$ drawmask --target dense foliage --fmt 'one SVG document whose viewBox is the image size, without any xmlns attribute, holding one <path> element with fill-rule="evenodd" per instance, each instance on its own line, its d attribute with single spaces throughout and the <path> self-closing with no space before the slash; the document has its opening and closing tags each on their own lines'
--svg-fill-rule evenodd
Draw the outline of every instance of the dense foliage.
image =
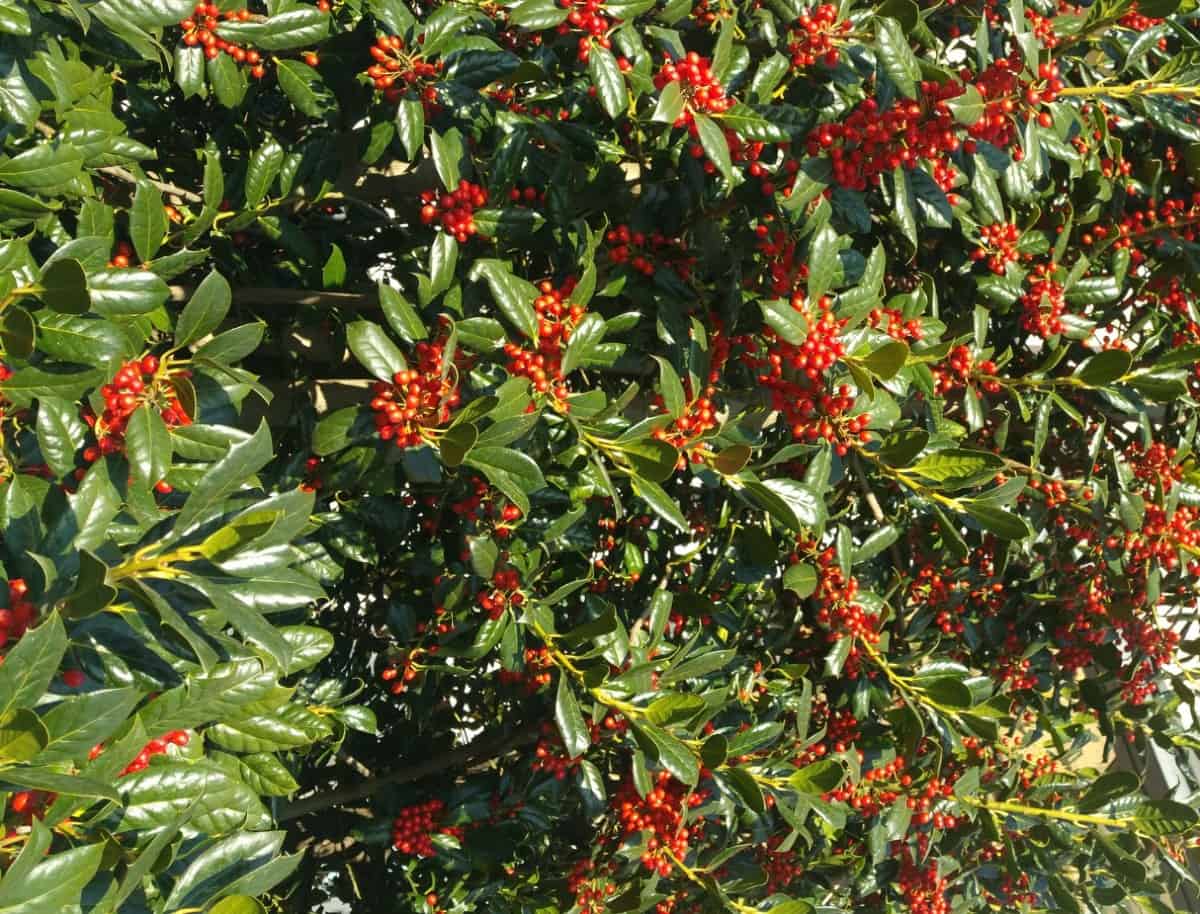
<svg viewBox="0 0 1200 914">
<path fill-rule="evenodd" d="M 0 558 L 8 580 L 0 647 L 0 912 L 305 913 L 332 899 L 352 912 L 703 912 L 1170 912 L 1197 840 L 1196 783 L 1142 784 L 1147 762 L 1200 748 L 1191 717 L 1200 644 L 1187 632 L 1200 590 L 1200 279 L 1199 35 L 1194 0 L 1025 1 L 800 5 L 796 0 L 445 0 L 251 0 L 0 0 Z"/>
</svg>

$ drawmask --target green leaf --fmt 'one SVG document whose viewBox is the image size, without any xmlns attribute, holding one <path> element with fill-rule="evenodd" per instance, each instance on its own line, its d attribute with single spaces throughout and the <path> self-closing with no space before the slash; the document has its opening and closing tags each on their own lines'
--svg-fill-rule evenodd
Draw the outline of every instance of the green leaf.
<svg viewBox="0 0 1200 914">
<path fill-rule="evenodd" d="M 935 482 L 948 482 L 969 479 L 983 473 L 996 471 L 1003 467 L 1003 461 L 995 455 L 987 452 L 958 449 L 947 449 L 929 454 L 910 467 L 910 471 Z"/>
<path fill-rule="evenodd" d="M 673 80 L 663 87 L 651 119 L 658 123 L 674 124 L 683 113 L 685 102 L 679 82 Z"/>
<path fill-rule="evenodd" d="M 225 279 L 215 270 L 210 272 L 195 290 L 180 315 L 175 328 L 175 345 L 180 347 L 188 345 L 214 332 L 227 315 L 231 302 L 231 290 Z"/>
<path fill-rule="evenodd" d="M 809 272 L 807 288 L 809 301 L 815 303 L 842 277 L 842 267 L 839 255 L 839 236 L 827 222 L 817 230 L 811 241 L 808 260 Z"/>
<path fill-rule="evenodd" d="M 450 285 L 454 277 L 454 273 L 458 260 L 458 242 L 452 235 L 443 232 L 438 234 L 430 248 L 429 266 L 430 280 L 429 295 L 435 296 L 446 290 Z"/>
<path fill-rule="evenodd" d="M 977 123 L 984 114 L 985 106 L 982 96 L 974 85 L 967 83 L 964 87 L 964 91 L 959 95 L 949 99 L 945 103 L 958 123 L 964 126 L 969 127 Z M 989 221 L 993 222 L 1003 221 L 1003 215 L 1001 210 L 1001 214 Z"/>
<path fill-rule="evenodd" d="M 649 723 L 636 724 L 636 729 L 648 739 L 653 746 L 660 764 L 678 780 L 688 786 L 695 786 L 699 778 L 699 761 L 691 750 L 682 742 L 663 730 Z"/>
<path fill-rule="evenodd" d="M 966 507 L 967 512 L 984 529 L 1006 540 L 1022 540 L 1033 536 L 1034 531 L 1027 521 L 1020 516 L 1004 509 L 984 502 L 967 502 Z"/>
<path fill-rule="evenodd" d="M 244 188 L 246 209 L 255 209 L 264 198 L 278 175 L 282 166 L 285 154 L 283 149 L 274 138 L 269 137 L 251 156 L 247 169 Z"/>
<path fill-rule="evenodd" d="M 539 31 L 555 27 L 564 22 L 568 14 L 568 10 L 564 8 L 554 0 L 523 0 L 511 8 L 509 12 L 509 20 L 515 26 L 532 31 Z"/>
<path fill-rule="evenodd" d="M 0 910 L 6 914 L 43 914 L 47 912 L 68 912 L 81 910 L 80 902 L 82 890 L 92 880 L 100 866 L 105 849 L 104 843 L 95 843 L 45 856 L 46 847 L 42 847 L 36 863 L 15 873 L 11 870 L 0 883 Z M 29 849 L 33 849 L 36 845 L 30 841 Z"/>
<path fill-rule="evenodd" d="M 498 260 L 483 259 L 475 262 L 469 275 L 473 281 L 486 280 L 494 299 L 502 314 L 527 338 L 536 342 L 538 338 L 538 318 L 532 303 L 538 295 L 536 287 L 512 273 L 507 264 Z"/>
<path fill-rule="evenodd" d="M 908 98 L 916 98 L 918 85 L 921 79 L 921 71 L 919 63 L 910 46 L 902 26 L 897 20 L 886 17 L 876 17 L 876 53 L 883 70 L 899 90 Z"/>
<path fill-rule="evenodd" d="M 708 159 L 713 162 L 719 172 L 727 181 L 731 181 L 733 176 L 732 165 L 728 143 L 721 127 L 707 115 L 697 113 L 693 115 L 695 124 L 701 144 Z"/>
<path fill-rule="evenodd" d="M 266 914 L 266 910 L 258 900 L 246 895 L 233 895 L 223 898 L 207 910 L 209 914 Z"/>
<path fill-rule="evenodd" d="M 394 331 L 410 344 L 428 338 L 428 331 L 415 309 L 399 290 L 381 282 L 379 288 L 380 305 L 389 324 Z"/>
<path fill-rule="evenodd" d="M 296 109 L 309 117 L 321 119 L 336 113 L 338 107 L 336 99 L 317 70 L 300 61 L 279 58 L 276 64 L 276 75 L 280 87 Z"/>
<path fill-rule="evenodd" d="M 802 313 L 793 307 L 789 299 L 777 299 L 760 302 L 764 320 L 784 341 L 794 345 L 801 345 L 808 336 L 808 323 Z"/>
<path fill-rule="evenodd" d="M 46 767 L 23 767 L 0 769 L 0 781 L 8 782 L 21 788 L 49 792 L 65 796 L 83 798 L 95 800 L 102 799 L 119 802 L 120 796 L 112 786 L 97 780 L 76 775 L 65 774 Z"/>
<path fill-rule="evenodd" d="M 862 360 L 865 367 L 881 380 L 890 380 L 903 368 L 908 358 L 909 352 L 908 346 L 904 342 L 893 340 L 883 345 L 869 354 Z"/>
<path fill-rule="evenodd" d="M 38 296 L 43 304 L 52 310 L 61 314 L 77 315 L 86 313 L 91 305 L 86 275 L 80 262 L 72 258 L 62 258 L 54 261 L 44 269 L 38 282 L 42 289 Z"/>
<path fill-rule="evenodd" d="M 65 476 L 74 471 L 76 465 L 75 454 L 86 442 L 87 428 L 79 416 L 79 408 L 75 402 L 56 397 L 43 397 L 39 399 L 36 423 L 36 431 L 39 447 L 47 464 L 58 478 Z"/>
<path fill-rule="evenodd" d="M 568 677 L 561 673 L 558 684 L 555 705 L 555 719 L 563 739 L 568 756 L 574 758 L 582 756 L 591 745 L 590 734 L 572 690 Z"/>
<path fill-rule="evenodd" d="M 125 437 L 126 451 L 134 478 L 147 487 L 152 487 L 159 481 L 164 479 L 171 464 L 172 446 L 170 435 L 158 409 L 150 404 L 144 404 L 133 412 L 128 421 Z"/>
<path fill-rule="evenodd" d="M 818 576 L 816 570 L 811 564 L 804 562 L 798 562 L 789 566 L 783 575 L 782 582 L 784 587 L 796 593 L 799 597 L 804 598 L 815 592 L 818 582 Z"/>
<path fill-rule="evenodd" d="M 960 679 L 952 676 L 932 676 L 928 677 L 919 677 L 914 684 L 926 695 L 938 704 L 951 709 L 964 709 L 972 707 L 973 701 L 971 691 Z"/>
<path fill-rule="evenodd" d="M 328 35 L 331 15 L 313 6 L 302 6 L 266 18 L 243 21 L 233 20 L 224 22 L 217 27 L 217 34 L 227 40 L 242 44 L 249 44 L 261 50 L 270 51 L 287 50 L 317 44 Z"/>
<path fill-rule="evenodd" d="M 687 407 L 687 399 L 680 378 L 668 360 L 660 356 L 653 356 L 659 367 L 659 388 L 666 410 L 673 418 L 678 419 L 685 414 Z"/>
<path fill-rule="evenodd" d="M 853 564 L 858 564 L 868 560 L 889 547 L 899 539 L 902 530 L 893 524 L 886 524 L 872 532 L 854 551 L 853 558 Z"/>
<path fill-rule="evenodd" d="M 54 706 L 42 718 L 48 734 L 47 744 L 38 762 L 49 763 L 72 761 L 78 762 L 86 758 L 92 747 L 108 739 L 125 724 L 129 715 L 141 698 L 140 692 L 132 688 L 105 689 L 67 698 Z"/>
<path fill-rule="evenodd" d="M 611 51 L 593 43 L 588 56 L 588 69 L 591 80 L 597 91 L 597 96 L 606 113 L 613 119 L 619 118 L 626 111 L 628 100 L 624 78 Z"/>
<path fill-rule="evenodd" d="M 225 108 L 235 108 L 241 104 L 248 90 L 248 77 L 229 54 L 219 54 L 214 58 L 206 60 L 208 81 L 219 103 Z"/>
<path fill-rule="evenodd" d="M 666 726 L 685 723 L 703 711 L 707 706 L 705 700 L 698 695 L 678 693 L 660 697 L 651 703 L 645 710 L 645 719 L 657 726 Z"/>
<path fill-rule="evenodd" d="M 395 374 L 407 368 L 407 363 L 402 353 L 378 325 L 370 321 L 358 320 L 347 326 L 346 333 L 348 346 L 358 361 L 377 378 L 391 383 Z"/>
<path fill-rule="evenodd" d="M 169 295 L 169 287 L 160 277 L 149 271 L 130 269 L 114 269 L 88 276 L 92 308 L 99 314 L 109 317 L 123 317 L 144 314 L 160 307 Z"/>
<path fill-rule="evenodd" d="M 447 430 L 438 441 L 438 450 L 443 464 L 448 467 L 453 468 L 460 466 L 464 461 L 478 440 L 479 434 L 477 427 L 473 423 L 465 422 L 456 425 Z"/>
<path fill-rule="evenodd" d="M 1195 828 L 1200 819 L 1195 808 L 1172 800 L 1155 800 L 1141 803 L 1133 810 L 1132 818 L 1135 829 L 1143 835 L 1156 836 L 1184 833 Z"/>
<path fill-rule="evenodd" d="M 822 759 L 797 770 L 788 779 L 789 786 L 798 792 L 813 795 L 819 795 L 836 789 L 841 783 L 845 774 L 842 764 L 832 759 Z"/>
<path fill-rule="evenodd" d="M 46 728 L 36 713 L 23 708 L 10 711 L 0 718 L 0 763 L 15 763 L 28 762 L 39 754 L 46 745 L 49 738 Z M 0 778 L 4 777 L 5 771 L 0 767 Z"/>
<path fill-rule="evenodd" d="M 400 100 L 397 110 L 395 122 L 398 135 L 409 159 L 415 159 L 421 152 L 424 142 L 425 125 L 424 104 L 418 99 L 411 99 L 405 98 Z"/>
<path fill-rule="evenodd" d="M 1109 771 L 1096 779 L 1076 804 L 1078 811 L 1084 813 L 1092 813 L 1113 801 L 1134 793 L 1140 788 L 1140 781 L 1137 775 L 1128 771 Z"/>
<path fill-rule="evenodd" d="M 585 364 L 605 335 L 607 328 L 606 321 L 598 314 L 587 312 L 571 332 L 562 360 L 561 372 L 565 376 L 581 365 Z"/>
<path fill-rule="evenodd" d="M 14 187 L 33 190 L 48 190 L 70 182 L 80 174 L 84 158 L 82 153 L 74 147 L 65 143 L 47 142 L 0 162 L 0 182 Z"/>
<path fill-rule="evenodd" d="M 205 87 L 205 59 L 204 50 L 201 46 L 189 47 L 181 43 L 175 48 L 174 59 L 174 68 L 175 82 L 185 99 L 203 94 Z"/>
<path fill-rule="evenodd" d="M 631 482 L 634 493 L 644 501 L 658 516 L 683 533 L 689 533 L 691 528 L 676 503 L 658 483 L 642 478 L 634 477 Z"/>
<path fill-rule="evenodd" d="M 257 796 L 249 787 L 214 763 L 205 761 L 168 761 L 121 778 L 119 785 L 125 801 L 120 815 L 118 830 L 153 831 L 170 826 L 184 813 L 191 812 L 190 825 L 203 833 L 217 835 L 239 829 L 262 829 L 269 826 L 270 818 Z"/>
<path fill-rule="evenodd" d="M 461 141 L 456 131 L 449 131 L 445 134 L 441 134 L 436 131 L 430 131 L 430 144 L 435 167 L 444 187 L 448 189 L 456 189 L 460 180 L 460 167 L 459 163 L 463 153 Z"/>
<path fill-rule="evenodd" d="M 488 479 L 517 505 L 525 514 L 531 507 L 527 496 L 545 487 L 545 481 L 540 468 L 530 457 L 512 449 L 488 446 L 480 446 L 472 449 L 463 462 L 483 472 Z"/>
<path fill-rule="evenodd" d="M 836 678 L 840 676 L 850 652 L 853 639 L 848 637 L 839 637 L 834 643 L 825 658 L 824 671 L 829 677 Z"/>
<path fill-rule="evenodd" d="M 0 716 L 9 714 L 19 708 L 34 707 L 43 696 L 59 669 L 68 645 L 67 634 L 58 613 L 52 613 L 36 627 L 26 632 L 6 654 L 4 663 L 0 665 Z"/>
<path fill-rule="evenodd" d="M 816 491 L 811 487 L 791 479 L 778 478 L 763 481 L 762 486 L 786 505 L 794 520 L 793 529 L 807 528 L 814 529 L 823 526 L 826 518 L 826 511 L 824 501 Z"/>
<path fill-rule="evenodd" d="M 140 261 L 145 262 L 152 260 L 160 248 L 168 230 L 169 224 L 160 193 L 147 179 L 138 182 L 136 191 L 129 214 L 129 226 L 130 236 Z"/>
<path fill-rule="evenodd" d="M 766 806 L 762 788 L 750 773 L 739 766 L 723 769 L 722 774 L 736 793 L 754 813 L 761 815 L 765 810 Z"/>
<path fill-rule="evenodd" d="M 176 529 L 185 530 L 199 520 L 227 496 L 244 485 L 272 459 L 273 453 L 270 431 L 264 421 L 252 436 L 232 446 L 225 457 L 209 466 L 194 485 L 184 506 L 176 517 Z"/>
</svg>

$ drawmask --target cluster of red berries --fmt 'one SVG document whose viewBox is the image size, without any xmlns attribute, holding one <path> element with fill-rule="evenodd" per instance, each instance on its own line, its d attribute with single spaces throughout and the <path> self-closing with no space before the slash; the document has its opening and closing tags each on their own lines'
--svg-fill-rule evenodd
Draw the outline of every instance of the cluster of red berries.
<svg viewBox="0 0 1200 914">
<path fill-rule="evenodd" d="M 567 754 L 565 746 L 556 726 L 545 720 L 541 727 L 541 734 L 535 747 L 533 760 L 531 766 L 534 771 L 544 772 L 561 781 L 578 768 L 583 757 L 571 757 Z"/>
<path fill-rule="evenodd" d="M 453 411 L 461 402 L 461 395 L 453 372 L 443 375 L 442 366 L 444 347 L 442 343 L 420 341 L 416 346 L 418 361 L 416 369 L 406 369 L 396 372 L 391 383 L 379 380 L 373 384 L 370 404 L 379 436 L 383 441 L 394 441 L 398 448 L 417 447 L 424 443 L 429 431 L 449 422 Z"/>
<path fill-rule="evenodd" d="M 1142 293 L 1144 297 L 1137 303 L 1144 307 L 1161 308 L 1181 317 L 1187 317 L 1191 314 L 1195 301 L 1193 294 L 1182 283 L 1178 276 L 1163 277 L 1159 276 L 1151 278 Z"/>
<path fill-rule="evenodd" d="M 759 340 L 749 337 L 738 337 L 734 341 L 743 347 L 742 362 L 754 370 L 759 384 L 770 393 L 773 409 L 781 413 L 795 439 L 810 442 L 820 439 L 834 443 L 839 455 L 845 455 L 854 441 L 868 441 L 870 415 L 864 412 L 852 417 L 846 415 L 856 401 L 849 385 L 841 385 L 831 391 L 826 388 L 825 374 L 846 352 L 840 333 L 848 321 L 834 316 L 831 310 L 833 300 L 823 295 L 813 307 L 800 292 L 790 298 L 791 307 L 804 317 L 809 332 L 801 344 L 793 344 L 777 337 L 771 328 L 764 328 L 761 337 L 767 348 L 765 355 L 760 355 Z"/>
<path fill-rule="evenodd" d="M 8 598 L 7 607 L 0 610 L 0 649 L 11 643 L 23 636 L 36 619 L 36 607 L 28 598 L 28 588 L 25 581 L 19 577 L 8 581 Z"/>
<path fill-rule="evenodd" d="M 1126 532 L 1123 543 L 1117 542 L 1125 554 L 1128 566 L 1135 567 L 1143 566 L 1147 561 L 1154 560 L 1167 571 L 1175 571 L 1180 565 L 1179 553 L 1181 549 L 1192 555 L 1200 554 L 1200 509 L 1180 504 L 1169 516 L 1165 509 L 1149 502 L 1145 507 L 1145 515 L 1140 530 Z M 1196 571 L 1200 571 L 1200 562 L 1194 560 L 1188 563 L 1188 570 L 1194 577 Z"/>
<path fill-rule="evenodd" d="M 1029 287 L 1021 297 L 1019 302 L 1022 310 L 1020 321 L 1022 328 L 1029 333 L 1045 339 L 1062 333 L 1066 329 L 1062 318 L 1066 312 L 1066 302 L 1062 285 L 1051 277 L 1051 269 L 1040 264 L 1031 276 Z"/>
<path fill-rule="evenodd" d="M 826 153 L 831 161 L 834 182 L 844 187 L 857 190 L 866 190 L 878 184 L 882 175 L 902 166 L 909 170 L 915 168 L 924 160 L 940 161 L 946 154 L 957 151 L 962 144 L 955 119 L 946 102 L 962 94 L 963 87 L 953 82 L 941 83 L 926 81 L 921 83 L 921 100 L 902 100 L 883 111 L 875 98 L 863 99 L 841 122 L 824 124 L 811 131 L 805 144 L 810 158 Z M 953 171 L 933 176 L 945 190 L 952 186 Z"/>
<path fill-rule="evenodd" d="M 526 648 L 523 655 L 524 669 L 517 670 L 500 669 L 497 674 L 498 681 L 505 685 L 521 685 L 528 694 L 533 694 L 552 683 L 554 665 L 547 648 Z"/>
<path fill-rule="evenodd" d="M 445 802 L 438 797 L 422 803 L 411 805 L 400 809 L 393 823 L 392 838 L 394 848 L 404 854 L 425 857 L 432 857 L 436 855 L 436 848 L 432 840 L 433 834 L 447 834 L 461 841 L 465 833 L 461 827 L 451 826 L 444 826 L 440 824 L 445 808 Z"/>
<path fill-rule="evenodd" d="M 780 851 L 778 848 L 784 837 L 780 835 L 772 835 L 765 846 L 758 846 L 756 855 L 759 863 L 767 877 L 766 890 L 768 895 L 786 891 L 792 883 L 801 877 L 805 870 L 801 857 L 793 850 Z"/>
<path fill-rule="evenodd" d="M 712 399 L 716 392 L 715 387 L 709 386 L 704 389 L 702 396 L 688 399 L 683 415 L 673 419 L 669 425 L 654 430 L 652 437 L 666 442 L 681 450 L 685 450 L 718 425 L 715 405 Z M 693 462 L 698 463 L 704 461 L 704 455 L 698 452 L 693 452 L 691 458 Z M 680 461 L 680 468 L 686 467 L 686 458 L 681 454 Z M 661 397 L 655 397 L 655 405 L 662 408 Z"/>
<path fill-rule="evenodd" d="M 922 865 L 915 863 L 911 852 L 907 846 L 901 846 L 901 867 L 896 879 L 897 884 L 904 897 L 904 901 L 911 914 L 950 914 L 950 903 L 947 897 L 948 881 L 939 876 L 938 861 L 933 859 Z"/>
<path fill-rule="evenodd" d="M 786 366 L 803 374 L 811 381 L 818 381 L 845 353 L 845 346 L 839 335 L 847 323 L 847 319 L 839 319 L 832 312 L 832 299 L 828 296 L 821 296 L 814 308 L 801 293 L 794 293 L 790 299 L 791 308 L 802 316 L 809 327 L 807 335 L 802 343 L 795 345 L 780 340 L 772 349 L 771 359 L 772 367 L 776 366 L 775 355 L 779 357 L 779 368 Z"/>
<path fill-rule="evenodd" d="M 1034 36 L 1045 49 L 1052 50 L 1058 46 L 1060 38 L 1057 33 L 1053 18 L 1040 15 L 1034 10 L 1027 8 L 1024 14 Z"/>
<path fill-rule="evenodd" d="M 608 258 L 614 264 L 627 264 L 630 268 L 646 277 L 652 277 L 659 267 L 671 269 L 683 280 L 688 280 L 697 258 L 690 253 L 686 243 L 681 237 L 671 237 L 657 231 L 646 233 L 633 230 L 627 225 L 621 224 L 609 229 L 605 236 Z"/>
<path fill-rule="evenodd" d="M 880 620 L 879 614 L 869 612 L 856 602 L 859 586 L 857 578 L 843 573 L 833 545 L 818 551 L 816 541 L 801 540 L 796 554 L 810 553 L 817 567 L 818 585 L 813 597 L 817 606 L 816 621 L 828 630 L 828 639 L 831 643 L 844 637 L 862 640 L 871 644 L 878 643 Z"/>
<path fill-rule="evenodd" d="M 1155 441 L 1145 448 L 1138 440 L 1130 443 L 1125 452 L 1125 458 L 1129 463 L 1136 478 L 1152 486 L 1160 486 L 1164 492 L 1168 491 L 1183 478 L 1183 467 L 1176 462 L 1177 449 Z"/>
<path fill-rule="evenodd" d="M 825 3 L 802 13 L 796 22 L 791 26 L 788 50 L 792 66 L 797 69 L 804 69 L 814 66 L 819 62 L 830 68 L 837 66 L 839 59 L 839 53 L 836 46 L 837 40 L 851 30 L 851 23 L 847 20 L 838 22 L 838 7 L 834 4 Z"/>
<path fill-rule="evenodd" d="M 873 328 L 882 328 L 892 339 L 903 342 L 913 342 L 922 340 L 925 335 L 920 318 L 905 319 L 900 309 L 882 307 L 873 309 L 868 313 L 867 320 L 869 325 Z"/>
<path fill-rule="evenodd" d="M 384 682 L 389 683 L 389 691 L 394 695 L 401 694 L 410 688 L 420 674 L 419 658 L 423 654 L 435 655 L 439 653 L 439 645 L 433 644 L 426 648 L 415 648 L 407 653 L 403 659 L 389 663 L 380 673 L 380 677 Z"/>
<path fill-rule="evenodd" d="M 478 230 L 474 218 L 475 211 L 488 203 L 488 191 L 480 185 L 461 179 L 456 190 L 443 192 L 432 190 L 423 191 L 420 196 L 421 203 L 420 218 L 422 225 L 437 225 L 460 243 L 464 243 L 477 234 Z"/>
<path fill-rule="evenodd" d="M 672 871 L 672 861 L 664 851 L 668 850 L 681 860 L 687 856 L 691 839 L 702 837 L 704 826 L 702 821 L 693 822 L 689 827 L 684 820 L 686 809 L 700 806 L 707 799 L 707 791 L 688 792 L 688 788 L 673 778 L 668 772 L 660 771 L 655 777 L 655 786 L 642 798 L 631 778 L 627 777 L 616 789 L 612 802 L 625 836 L 633 837 L 645 832 L 649 833 L 641 859 L 644 867 L 666 878 Z"/>
<path fill-rule="evenodd" d="M 185 378 L 191 376 L 188 370 L 161 371 L 162 364 L 156 355 L 146 355 L 139 359 L 124 363 L 109 383 L 101 386 L 100 392 L 106 406 L 99 418 L 89 412 L 84 413 L 84 420 L 93 428 L 97 441 L 97 445 L 85 447 L 81 455 L 84 462 L 90 465 L 106 455 L 120 453 L 125 447 L 124 435 L 129 419 L 135 411 L 144 405 L 157 410 L 167 427 L 188 426 L 192 420 L 178 396 L 171 378 Z M 169 494 L 173 489 L 164 479 L 155 483 L 155 490 L 161 494 Z M 82 479 L 87 470 L 80 468 L 75 471 L 75 479 Z"/>
<path fill-rule="evenodd" d="M 304 464 L 303 475 L 303 480 L 300 485 L 301 490 L 308 492 L 314 492 L 319 490 L 324 487 L 324 482 L 321 476 L 321 462 L 320 458 L 314 456 L 306 459 Z"/>
<path fill-rule="evenodd" d="M 246 48 L 221 38 L 216 31 L 221 20 L 230 21 L 247 21 L 253 16 L 248 9 L 222 11 L 218 5 L 204 2 L 195 4 L 193 16 L 180 22 L 180 27 L 183 31 L 182 42 L 189 47 L 203 47 L 206 59 L 213 60 L 224 52 L 237 62 L 249 65 L 251 76 L 260 80 L 265 74 L 261 53 L 251 48 Z"/>
<path fill-rule="evenodd" d="M 429 61 L 417 50 L 408 50 L 402 37 L 395 35 L 384 35 L 378 37 L 369 52 L 375 61 L 366 71 L 376 90 L 382 93 L 386 101 L 394 103 L 399 102 L 409 90 L 416 91 L 427 116 L 437 112 L 438 89 L 431 83 L 441 76 L 443 68 L 442 61 Z"/>
<path fill-rule="evenodd" d="M 831 708 L 826 698 L 818 698 L 813 701 L 811 711 L 811 727 L 815 730 L 825 729 L 824 735 L 822 739 L 804 748 L 792 758 L 792 763 L 798 767 L 803 767 L 824 757 L 830 752 L 841 753 L 853 749 L 855 744 L 861 737 L 859 722 L 851 710 L 847 708 Z"/>
<path fill-rule="evenodd" d="M 538 393 L 550 393 L 559 400 L 565 400 L 570 393 L 562 371 L 562 360 L 566 345 L 585 312 L 583 306 L 570 303 L 569 299 L 577 283 L 575 277 L 568 277 L 559 288 L 546 279 L 538 285 L 539 295 L 534 300 L 533 304 L 538 320 L 537 351 L 526 350 L 515 343 L 505 343 L 504 350 L 507 360 L 507 369 L 511 376 L 528 378 Z"/>
<path fill-rule="evenodd" d="M 1003 275 L 1007 264 L 1017 261 L 1019 257 L 1018 247 L 1020 232 L 1017 226 L 1011 223 L 997 223 L 980 226 L 981 245 L 970 252 L 970 259 L 974 261 L 986 261 L 988 267 L 995 275 Z"/>
<path fill-rule="evenodd" d="M 30 791 L 17 791 L 12 794 L 8 803 L 8 809 L 19 817 L 27 824 L 31 824 L 33 819 L 42 817 L 47 808 L 57 799 L 57 794 L 38 790 Z"/>
<path fill-rule="evenodd" d="M 517 570 L 497 570 L 493 573 L 489 589 L 481 590 L 477 597 L 477 603 L 487 614 L 489 619 L 496 620 L 500 618 L 509 606 L 516 607 L 523 605 L 525 597 L 521 590 L 521 581 Z"/>
<path fill-rule="evenodd" d="M 608 33 L 612 26 L 612 20 L 603 12 L 604 0 L 558 0 L 558 5 L 569 11 L 566 20 L 558 25 L 556 32 L 560 35 L 569 35 L 573 30 L 585 33 L 578 39 L 577 58 L 582 64 L 588 61 L 593 43 L 597 44 L 606 49 L 612 48 Z"/>
<path fill-rule="evenodd" d="M 616 893 L 617 887 L 611 878 L 615 870 L 615 862 L 610 862 L 598 868 L 591 858 L 577 861 L 567 879 L 567 888 L 575 897 L 575 901 L 581 914 L 603 914 L 609 900 Z"/>
<path fill-rule="evenodd" d="M 151 758 L 157 755 L 165 754 L 170 746 L 185 747 L 190 741 L 190 734 L 185 730 L 173 730 L 160 737 L 152 739 L 141 749 L 137 755 L 121 772 L 118 776 L 123 777 L 144 770 L 149 766 Z M 104 744 L 97 744 L 89 751 L 89 760 L 93 760 L 99 757 L 104 751 Z"/>
<path fill-rule="evenodd" d="M 964 387 L 976 376 L 993 376 L 998 367 L 991 359 L 976 360 L 970 348 L 965 345 L 958 345 L 951 350 L 946 359 L 932 367 L 936 394 L 942 396 Z M 981 379 L 978 386 L 986 392 L 996 394 L 1003 388 L 997 380 Z"/>
<path fill-rule="evenodd" d="M 661 91 L 670 83 L 678 83 L 684 103 L 683 111 L 673 124 L 677 127 L 694 127 L 694 113 L 721 114 L 729 110 L 735 102 L 727 96 L 720 82 L 712 72 L 710 60 L 694 52 L 688 52 L 684 58 L 676 61 L 667 58 L 653 78 L 655 88 Z"/>
<path fill-rule="evenodd" d="M 1118 20 L 1121 26 L 1137 32 L 1144 32 L 1164 22 L 1164 19 L 1146 15 L 1139 11 L 1136 1 L 1130 9 Z"/>
<path fill-rule="evenodd" d="M 509 201 L 516 205 L 520 205 L 531 206 L 537 204 L 545 204 L 546 194 L 544 189 L 540 190 L 532 186 L 526 186 L 524 187 L 514 187 L 509 190 Z"/>
<path fill-rule="evenodd" d="M 115 252 L 107 263 L 108 267 L 114 269 L 122 269 L 130 267 L 136 257 L 136 253 L 133 247 L 129 242 L 123 241 L 118 241 L 115 246 Z"/>
<path fill-rule="evenodd" d="M 1048 111 L 1038 109 L 1040 105 L 1054 103 L 1063 86 L 1056 63 L 1045 63 L 1038 66 L 1038 82 L 1026 81 L 1020 76 L 1024 65 L 1019 55 L 998 59 L 974 78 L 973 84 L 985 102 L 984 113 L 977 122 L 967 128 L 972 141 L 985 141 L 1003 149 L 1012 145 L 1017 137 L 1015 115 L 1023 110 L 1029 117 L 1036 117 L 1041 127 L 1051 127 L 1054 121 Z M 969 70 L 963 70 L 964 82 L 972 79 Z M 1014 158 L 1021 159 L 1020 149 L 1014 151 Z M 973 146 L 966 151 L 974 151 Z"/>
</svg>

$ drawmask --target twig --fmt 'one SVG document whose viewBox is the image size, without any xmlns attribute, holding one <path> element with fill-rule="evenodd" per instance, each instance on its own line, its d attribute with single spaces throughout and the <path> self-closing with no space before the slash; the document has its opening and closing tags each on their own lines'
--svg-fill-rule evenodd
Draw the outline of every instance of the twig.
<svg viewBox="0 0 1200 914">
<path fill-rule="evenodd" d="M 371 796 L 384 786 L 413 782 L 492 759 L 522 745 L 536 741 L 540 732 L 538 728 L 530 728 L 500 737 L 480 740 L 419 763 L 398 769 L 358 783 L 298 799 L 282 807 L 275 819 L 280 822 L 296 819 L 308 814 Z"/>
<path fill-rule="evenodd" d="M 347 308 L 354 310 L 374 310 L 379 307 L 377 293 L 353 293 L 271 287 L 238 287 L 233 292 L 233 301 L 238 304 L 283 306 L 318 305 Z M 182 286 L 170 286 L 171 301 L 182 302 L 189 299 L 194 288 Z"/>
<path fill-rule="evenodd" d="M 204 202 L 200 195 L 169 182 L 148 177 L 144 179 L 161 192 L 173 196 L 185 202 L 200 204 Z M 96 170 L 128 183 L 135 184 L 140 180 L 135 174 L 120 166 L 105 166 Z"/>
</svg>

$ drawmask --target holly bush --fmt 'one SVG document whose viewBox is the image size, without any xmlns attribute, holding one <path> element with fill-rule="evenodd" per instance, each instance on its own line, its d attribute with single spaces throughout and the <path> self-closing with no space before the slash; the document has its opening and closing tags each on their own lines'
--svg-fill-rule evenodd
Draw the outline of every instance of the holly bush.
<svg viewBox="0 0 1200 914">
<path fill-rule="evenodd" d="M 0 556 L 9 594 L 0 615 L 0 913 L 176 914 L 335 911 L 811 914 L 1174 911 L 1197 848 L 1194 613 L 1200 586 L 1200 244 L 1200 31 L 1195 0 L 1012 0 L 802 4 L 797 0 L 250 0 L 0 0 Z"/>
</svg>

